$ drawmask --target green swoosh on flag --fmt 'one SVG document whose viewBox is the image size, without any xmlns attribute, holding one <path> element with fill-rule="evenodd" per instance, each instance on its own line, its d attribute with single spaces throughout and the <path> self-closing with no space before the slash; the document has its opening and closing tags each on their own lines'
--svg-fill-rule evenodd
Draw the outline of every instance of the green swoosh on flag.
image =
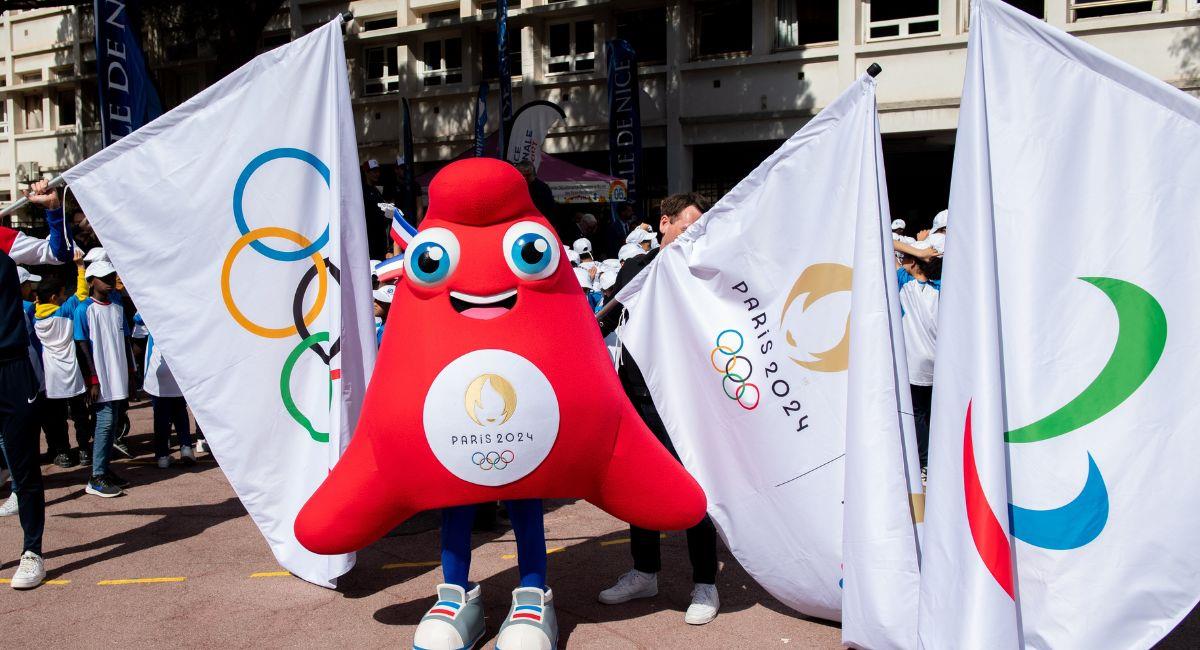
<svg viewBox="0 0 1200 650">
<path fill-rule="evenodd" d="M 1074 431 L 1098 419 L 1114 409 L 1137 390 L 1155 368 L 1164 350 L 1167 332 L 1167 319 L 1158 301 L 1141 287 L 1122 280 L 1100 277 L 1080 277 L 1105 293 L 1113 304 L 1118 316 L 1118 337 L 1109 360 L 1097 376 L 1081 393 L 1054 412 L 1028 425 L 1007 432 L 1004 439 L 1011 443 L 1038 442 Z"/>
</svg>

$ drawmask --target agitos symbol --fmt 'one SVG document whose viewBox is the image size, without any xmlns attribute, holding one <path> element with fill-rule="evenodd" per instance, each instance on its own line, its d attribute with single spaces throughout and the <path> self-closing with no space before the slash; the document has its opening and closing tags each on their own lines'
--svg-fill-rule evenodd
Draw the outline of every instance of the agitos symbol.
<svg viewBox="0 0 1200 650">
<path fill-rule="evenodd" d="M 802 295 L 807 295 L 800 309 L 805 312 L 818 300 L 834 293 L 852 291 L 852 270 L 849 266 L 833 263 L 818 263 L 809 266 L 802 272 L 793 285 L 781 311 L 780 321 L 782 325 L 793 302 Z M 811 353 L 815 360 L 804 360 L 789 356 L 796 364 L 813 371 L 831 373 L 845 371 L 848 367 L 850 317 L 848 313 L 843 338 L 833 347 L 826 351 Z M 785 327 L 787 343 L 793 348 L 800 349 L 792 332 Z"/>
<path fill-rule="evenodd" d="M 1167 321 L 1164 311 L 1153 295 L 1133 283 L 1106 277 L 1084 277 L 1080 279 L 1100 289 L 1112 303 L 1118 316 L 1118 337 L 1108 361 L 1091 383 L 1073 399 L 1041 419 L 1006 433 L 1005 440 L 1011 444 L 1040 442 L 1071 432 L 1096 421 L 1116 408 L 1142 385 L 1156 366 L 1165 348 Z M 1070 550 L 1084 546 L 1096 538 L 1106 525 L 1109 511 L 1108 490 L 1094 458 L 1088 453 L 1088 476 L 1079 494 L 1066 505 L 1046 510 L 1035 510 L 1009 504 L 1012 536 L 1034 546 L 1052 550 Z M 985 565 L 1009 596 L 1013 596 L 1012 567 L 1008 539 L 988 503 L 979 478 L 974 456 L 971 429 L 971 407 L 968 403 L 964 434 L 963 457 L 964 494 L 968 522 L 974 544 Z"/>
<path fill-rule="evenodd" d="M 258 155 L 243 168 L 234 186 L 232 209 L 235 222 L 241 235 L 230 248 L 223 263 L 220 280 L 223 301 L 230 315 L 242 328 L 259 337 L 277 339 L 297 336 L 301 339 L 289 354 L 281 367 L 280 384 L 281 399 L 288 414 L 317 442 L 328 442 L 330 433 L 317 430 L 309 419 L 297 406 L 291 392 L 291 375 L 301 355 L 307 350 L 314 351 L 328 367 L 339 352 L 340 338 L 326 351 L 320 344 L 330 340 L 330 332 L 309 333 L 309 328 L 323 310 L 328 292 L 328 277 L 340 282 L 339 269 L 320 253 L 329 241 L 330 232 L 328 223 L 316 240 L 309 241 L 304 235 L 288 228 L 271 226 L 249 229 L 243 207 L 244 193 L 254 173 L 268 162 L 281 159 L 295 159 L 310 165 L 321 175 L 327 188 L 330 184 L 330 170 L 324 162 L 310 152 L 295 148 L 275 148 Z M 247 246 L 264 257 L 281 262 L 291 262 L 309 259 L 313 265 L 302 277 L 294 291 L 292 306 L 292 324 L 280 327 L 272 327 L 255 323 L 242 312 L 234 300 L 231 281 L 232 269 L 238 255 Z M 271 247 L 262 242 L 264 238 L 282 239 L 297 245 L 297 250 L 287 251 Z M 316 299 L 306 313 L 303 308 L 304 297 L 313 279 L 317 281 Z M 332 381 L 339 378 L 341 371 L 334 369 L 329 372 L 329 394 L 332 402 Z"/>
</svg>

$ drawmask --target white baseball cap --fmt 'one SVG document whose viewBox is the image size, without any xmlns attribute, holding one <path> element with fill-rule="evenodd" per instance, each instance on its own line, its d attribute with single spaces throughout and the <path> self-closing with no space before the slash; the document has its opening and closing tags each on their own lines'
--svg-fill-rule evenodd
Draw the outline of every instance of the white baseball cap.
<svg viewBox="0 0 1200 650">
<path fill-rule="evenodd" d="M 632 258 L 646 253 L 637 243 L 629 243 L 622 246 L 618 251 L 618 259 L 621 263 Z"/>
<path fill-rule="evenodd" d="M 932 222 L 931 231 L 937 231 L 947 227 L 948 215 L 948 210 L 943 210 L 935 215 Z"/>
<path fill-rule="evenodd" d="M 394 297 L 395 287 L 394 285 L 388 284 L 389 285 L 384 285 L 373 291 L 373 298 L 377 301 L 384 303 L 391 303 Z"/>
<path fill-rule="evenodd" d="M 38 282 L 42 280 L 42 277 L 32 273 L 23 267 L 18 266 L 17 269 L 19 284 L 23 284 L 27 282 Z"/>
<path fill-rule="evenodd" d="M 90 263 L 103 260 L 109 260 L 108 255 L 103 247 L 97 247 L 89 250 L 82 259 L 86 263 Z"/>
<path fill-rule="evenodd" d="M 604 268 L 599 275 L 600 285 L 602 290 L 607 290 L 612 288 L 615 284 L 617 280 L 617 271 L 608 268 Z"/>
<path fill-rule="evenodd" d="M 602 269 L 606 270 L 617 271 L 621 268 L 621 264 L 620 260 L 614 258 L 610 258 L 602 261 L 601 263 Z"/>
<path fill-rule="evenodd" d="M 103 277 L 117 272 L 115 268 L 107 259 L 103 259 L 94 262 L 86 267 L 85 278 L 98 277 Z"/>
<path fill-rule="evenodd" d="M 656 240 L 656 236 L 652 233 L 640 227 L 632 229 L 625 240 L 627 244 L 640 244 L 644 242 Z"/>
<path fill-rule="evenodd" d="M 895 231 L 896 230 L 900 230 L 906 228 L 906 222 L 902 219 L 894 219 L 891 224 L 891 230 Z"/>
<path fill-rule="evenodd" d="M 586 254 L 590 255 L 592 251 L 592 246 L 590 241 L 586 238 L 578 238 L 572 245 L 573 251 L 580 255 Z"/>
<path fill-rule="evenodd" d="M 379 162 L 375 159 L 367 159 L 366 164 L 368 169 L 377 169 L 380 167 Z"/>
</svg>

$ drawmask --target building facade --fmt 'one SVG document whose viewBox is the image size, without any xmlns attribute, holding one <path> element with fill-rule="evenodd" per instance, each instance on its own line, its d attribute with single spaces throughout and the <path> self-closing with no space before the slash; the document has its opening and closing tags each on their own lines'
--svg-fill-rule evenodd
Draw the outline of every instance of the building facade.
<svg viewBox="0 0 1200 650">
<path fill-rule="evenodd" d="M 969 0 L 510 0 L 509 57 L 515 106 L 538 99 L 559 103 L 568 119 L 551 130 L 545 150 L 582 166 L 607 171 L 606 40 L 624 37 L 639 54 L 644 156 L 643 192 L 652 197 L 692 187 L 718 197 L 876 61 L 883 67 L 877 90 L 893 210 L 899 216 L 925 220 L 944 205 L 965 61 Z M 498 128 L 495 3 L 481 0 L 284 0 L 259 37 L 259 50 L 269 49 L 306 33 L 346 10 L 354 14 L 345 39 L 360 154 L 390 164 L 401 151 L 401 97 L 410 101 L 418 171 L 426 171 L 473 144 L 475 99 L 480 80 L 489 80 L 489 132 Z M 0 205 L 14 199 L 27 179 L 53 176 L 95 151 L 99 144 L 91 3 L 83 5 L 0 13 Z M 1194 94 L 1200 86 L 1200 0 L 1010 0 L 1014 4 L 1161 79 Z M 174 106 L 212 82 L 212 45 L 188 36 L 148 34 L 146 50 L 165 107 Z"/>
</svg>

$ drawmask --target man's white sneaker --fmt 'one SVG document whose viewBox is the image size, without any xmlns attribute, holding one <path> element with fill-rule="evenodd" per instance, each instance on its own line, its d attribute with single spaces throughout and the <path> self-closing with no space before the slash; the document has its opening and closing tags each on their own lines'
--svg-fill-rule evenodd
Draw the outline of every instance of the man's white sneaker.
<svg viewBox="0 0 1200 650">
<path fill-rule="evenodd" d="M 645 573 L 634 569 L 621 576 L 614 586 L 599 593 L 599 601 L 604 604 L 617 604 L 636 599 L 652 597 L 658 594 L 657 573 Z"/>
<path fill-rule="evenodd" d="M 21 557 L 18 568 L 10 582 L 12 589 L 31 589 L 41 584 L 46 575 L 42 558 L 31 551 L 26 551 Z"/>
<path fill-rule="evenodd" d="M 692 593 L 692 601 L 685 614 L 685 622 L 692 625 L 702 625 L 710 622 L 716 617 L 719 607 L 719 599 L 716 587 L 712 584 L 696 584 Z"/>
<path fill-rule="evenodd" d="M 180 454 L 182 463 L 187 466 L 191 466 L 196 464 L 196 459 L 194 447 L 185 445 L 180 447 Z"/>
<path fill-rule="evenodd" d="M 169 468 L 171 464 L 171 460 L 170 456 L 161 456 L 157 458 L 157 464 L 158 468 L 163 469 Z"/>
<path fill-rule="evenodd" d="M 0 507 L 0 517 L 12 516 L 18 514 L 18 502 L 16 493 L 12 493 L 4 503 Z"/>
</svg>

